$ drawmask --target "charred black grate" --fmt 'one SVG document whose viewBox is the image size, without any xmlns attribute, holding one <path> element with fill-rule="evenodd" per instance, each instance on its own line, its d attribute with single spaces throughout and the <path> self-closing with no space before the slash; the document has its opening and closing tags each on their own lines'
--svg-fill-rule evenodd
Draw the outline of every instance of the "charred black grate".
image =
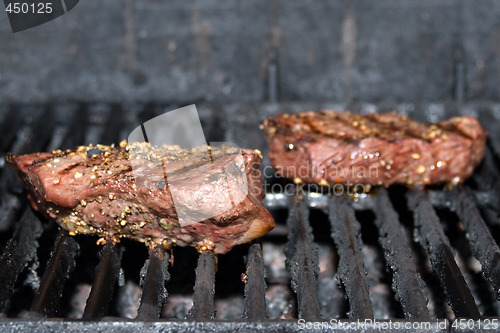
<svg viewBox="0 0 500 333">
<path fill-rule="evenodd" d="M 439 219 L 430 202 L 423 192 L 419 190 L 409 192 L 409 204 L 414 213 L 416 230 L 418 233 L 420 241 L 427 250 L 433 270 L 439 273 L 443 278 L 439 280 L 443 289 L 448 297 L 450 305 L 458 317 L 464 317 L 479 318 L 479 312 L 468 287 L 453 257 L 451 247 L 440 225 Z"/>
<path fill-rule="evenodd" d="M 427 192 L 390 189 L 353 201 L 346 196 L 301 192 L 290 195 L 270 192 L 264 201 L 277 220 L 278 227 L 258 242 L 236 248 L 229 254 L 217 257 L 208 253 L 198 254 L 193 249 L 175 249 L 172 254 L 159 247 L 147 250 L 129 242 L 96 246 L 92 237 L 72 237 L 36 216 L 30 208 L 9 167 L 0 163 L 0 238 L 2 249 L 0 260 L 0 306 L 2 310 L 0 329 L 74 331 L 148 331 L 189 329 L 199 331 L 254 331 L 259 329 L 299 331 L 298 320 L 315 321 L 371 319 L 402 321 L 422 321 L 451 320 L 456 317 L 477 318 L 500 315 L 500 304 L 490 295 L 500 296 L 499 203 L 499 143 L 493 134 L 485 161 L 468 183 L 451 191 L 436 188 Z M 81 143 L 100 142 L 108 144 L 125 137 L 130 129 L 123 126 L 128 123 L 139 123 L 162 111 L 160 107 L 107 105 L 63 105 L 55 108 L 32 106 L 10 106 L 0 124 L 6 139 L 0 142 L 1 154 L 11 151 L 18 153 L 73 147 Z M 76 295 L 84 300 L 79 313 L 68 310 Z M 450 235 L 460 234 L 467 246 L 465 251 Z M 88 286 L 87 293 L 78 296 L 77 287 Z M 495 121 L 486 124 L 490 132 L 498 129 Z M 271 107 L 263 106 L 262 114 L 276 111 Z M 210 121 L 207 117 L 204 124 L 210 129 Z M 435 324 L 429 330 L 440 331 Z M 296 104 L 292 109 L 304 108 Z"/>
</svg>

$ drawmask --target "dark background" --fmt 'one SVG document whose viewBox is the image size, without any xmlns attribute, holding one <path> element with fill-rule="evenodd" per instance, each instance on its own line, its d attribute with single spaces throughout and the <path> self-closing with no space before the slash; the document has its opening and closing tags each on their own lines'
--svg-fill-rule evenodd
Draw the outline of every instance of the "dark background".
<svg viewBox="0 0 500 333">
<path fill-rule="evenodd" d="M 268 0 L 224 1 L 218 0 L 184 1 L 85 0 L 67 14 L 47 24 L 16 34 L 11 32 L 5 12 L 0 13 L 0 101 L 29 103 L 82 102 L 150 102 L 184 104 L 196 102 L 222 103 L 261 102 L 269 100 L 269 74 L 277 67 L 278 99 L 282 101 L 349 103 L 479 101 L 499 101 L 500 73 L 500 1 L 430 0 L 298 1 Z"/>
<path fill-rule="evenodd" d="M 232 141 L 241 147 L 262 149 L 268 184 L 274 182 L 263 134 L 258 129 L 259 123 L 268 116 L 281 112 L 320 108 L 349 109 L 359 113 L 393 109 L 422 121 L 435 121 L 459 114 L 477 115 L 489 132 L 494 152 L 500 157 L 500 0 L 420 0 L 295 1 L 289 0 L 83 0 L 68 13 L 39 27 L 13 34 L 5 13 L 0 11 L 0 191 L 0 221 L 17 222 L 22 206 L 14 186 L 19 186 L 5 162 L 3 154 L 8 150 L 18 154 L 93 143 L 111 144 L 125 138 L 138 125 L 168 110 L 196 102 L 207 141 Z M 367 244 L 372 284 L 382 280 L 386 288 L 378 289 L 380 307 L 385 309 L 383 290 L 390 291 L 392 273 L 383 269 L 383 250 L 376 238 L 378 234 L 372 212 L 366 211 L 361 214 L 363 241 Z M 240 255 L 234 251 L 219 262 L 216 294 L 235 286 L 241 289 L 240 275 L 245 269 Z M 190 290 L 194 280 L 193 252 L 184 256 L 177 254 L 169 293 L 181 293 L 177 285 Z M 456 257 L 470 260 L 465 234 L 455 215 L 441 217 L 452 245 L 461 251 Z M 96 248 L 82 245 L 82 254 L 76 267 L 75 281 L 91 280 L 97 263 Z M 311 212 L 316 241 L 332 246 L 325 215 L 317 208 Z M 134 266 L 141 267 L 146 257 L 128 244 L 123 263 L 126 276 L 139 279 Z M 325 274 L 321 288 L 334 298 L 320 296 L 320 302 L 338 302 L 342 294 L 335 281 Z M 396 188 L 391 196 L 405 226 L 413 228 L 401 189 Z M 489 307 L 492 291 L 481 283 L 478 271 L 462 267 L 488 297 L 476 299 Z M 426 262 L 420 273 L 440 290 L 438 279 L 427 272 L 427 255 L 420 247 L 415 254 Z M 40 248 L 48 258 L 53 233 L 40 240 Z M 29 297 L 13 297 L 23 304 L 18 308 L 29 308 Z M 0 236 L 5 242 L 11 234 L 4 231 Z M 283 223 L 286 213 L 283 208 L 278 219 Z M 429 296 L 445 299 L 441 292 Z M 39 271 L 44 269 L 45 259 L 41 259 Z M 277 232 L 277 243 L 285 239 Z M 76 282 L 70 284 L 68 296 Z M 94 246 L 95 238 L 87 241 Z M 496 197 L 491 195 L 492 206 Z"/>
</svg>

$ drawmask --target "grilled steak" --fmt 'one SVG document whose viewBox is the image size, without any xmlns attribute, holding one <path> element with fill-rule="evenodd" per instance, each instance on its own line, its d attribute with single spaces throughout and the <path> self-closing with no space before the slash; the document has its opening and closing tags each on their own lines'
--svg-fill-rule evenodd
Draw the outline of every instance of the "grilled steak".
<svg viewBox="0 0 500 333">
<path fill-rule="evenodd" d="M 185 150 L 173 146 L 153 147 L 146 143 L 127 144 L 123 142 L 120 146 L 82 146 L 74 150 L 35 153 L 21 156 L 8 155 L 7 159 L 15 168 L 21 181 L 27 189 L 29 198 L 34 208 L 53 219 L 71 234 L 93 234 L 101 236 L 99 243 L 126 237 L 151 244 L 194 246 L 199 250 L 212 250 L 216 253 L 226 253 L 235 245 L 245 243 L 261 236 L 274 227 L 274 220 L 262 204 L 263 189 L 260 168 L 261 157 L 259 151 L 223 147 L 219 148 L 201 147 Z M 184 222 L 178 217 L 184 215 Z"/>
<path fill-rule="evenodd" d="M 269 155 L 271 162 L 279 174 L 296 182 L 316 183 L 320 185 L 343 184 L 390 185 L 396 183 L 419 186 L 444 182 L 458 183 L 471 175 L 474 168 L 483 158 L 487 134 L 476 118 L 468 116 L 452 118 L 438 123 L 424 124 L 393 112 L 388 113 L 363 115 L 346 112 L 324 111 L 316 112 L 308 111 L 295 114 L 283 114 L 272 117 L 264 121 L 261 127 L 264 131 L 269 148 Z"/>
</svg>

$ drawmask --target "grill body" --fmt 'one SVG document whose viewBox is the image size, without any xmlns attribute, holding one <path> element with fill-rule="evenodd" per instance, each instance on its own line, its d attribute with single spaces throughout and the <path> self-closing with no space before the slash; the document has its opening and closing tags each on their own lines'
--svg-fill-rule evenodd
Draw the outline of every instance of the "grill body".
<svg viewBox="0 0 500 333">
<path fill-rule="evenodd" d="M 486 158 L 470 180 L 452 190 L 438 187 L 425 191 L 394 187 L 379 190 L 373 195 L 352 198 L 346 195 L 301 192 L 299 188 L 294 194 L 274 193 L 272 184 L 282 181 L 265 175 L 268 193 L 263 202 L 276 218 L 277 227 L 258 242 L 238 247 L 226 255 L 197 254 L 194 250 L 176 248 L 172 254 L 158 247 L 149 251 L 142 245 L 127 240 L 117 245 L 96 246 L 94 237 L 73 237 L 33 213 L 9 166 L 3 164 L 0 171 L 2 256 L 0 260 L 0 305 L 3 311 L 0 326 L 1 330 L 62 331 L 172 331 L 194 329 L 198 331 L 298 331 L 307 327 L 319 332 L 327 331 L 339 324 L 372 320 L 372 329 L 392 323 L 430 322 L 425 331 L 450 331 L 455 317 L 488 320 L 499 317 L 500 264 L 498 208 L 499 182 L 498 158 L 500 146 L 496 104 L 472 103 L 463 105 L 449 104 L 409 106 L 405 104 L 396 104 L 388 108 L 412 115 L 426 114 L 425 110 L 440 109 L 442 117 L 460 114 L 477 114 L 490 133 Z M 73 147 L 80 144 L 118 142 L 135 125 L 171 108 L 167 106 L 103 104 L 59 105 L 25 105 L 11 104 L 2 109 L 3 121 L 0 125 L 7 140 L 2 142 L 2 155 L 9 151 L 19 153 Z M 256 117 L 242 123 L 238 108 L 245 109 L 250 105 L 229 105 L 235 116 L 226 120 L 227 130 L 223 135 L 212 117 L 215 112 L 210 105 L 201 105 L 200 113 L 204 130 L 211 136 L 230 141 L 238 136 L 255 142 L 266 153 L 265 143 L 256 129 L 260 120 Z M 264 116 L 278 111 L 308 109 L 304 104 L 260 104 L 257 114 Z M 349 105 L 354 112 L 383 111 L 387 105 Z M 361 331 L 363 326 L 353 326 L 352 331 Z M 86 286 L 87 291 L 79 294 L 77 290 Z M 185 300 L 173 307 L 177 299 Z M 315 104 L 313 108 L 330 107 Z M 315 322 L 317 326 L 302 326 Z"/>
</svg>

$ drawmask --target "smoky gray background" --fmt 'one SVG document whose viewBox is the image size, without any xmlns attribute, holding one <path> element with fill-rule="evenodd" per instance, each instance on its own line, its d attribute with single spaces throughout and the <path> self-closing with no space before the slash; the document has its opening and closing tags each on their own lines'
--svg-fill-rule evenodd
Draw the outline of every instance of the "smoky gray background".
<svg viewBox="0 0 500 333">
<path fill-rule="evenodd" d="M 0 13 L 0 98 L 1 102 L 48 103 L 69 101 L 90 102 L 157 102 L 181 105 L 196 103 L 264 102 L 276 97 L 281 101 L 323 101 L 345 103 L 360 101 L 374 102 L 434 102 L 487 100 L 498 101 L 500 93 L 500 1 L 432 0 L 415 1 L 401 0 L 313 1 L 255 0 L 250 1 L 192 0 L 176 1 L 84 0 L 67 14 L 41 26 L 15 34 L 11 32 L 5 12 Z M 269 92 L 269 81 L 275 78 L 277 83 L 276 96 Z"/>
</svg>

